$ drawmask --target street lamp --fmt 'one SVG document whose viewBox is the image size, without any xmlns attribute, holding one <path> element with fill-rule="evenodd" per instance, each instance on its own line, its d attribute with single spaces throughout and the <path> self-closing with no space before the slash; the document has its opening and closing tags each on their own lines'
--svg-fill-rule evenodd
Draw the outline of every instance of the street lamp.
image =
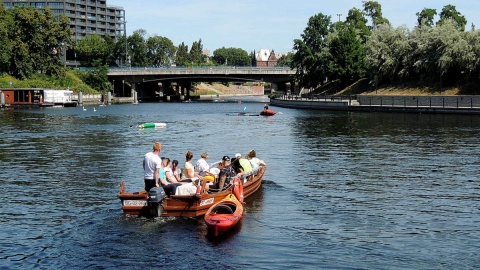
<svg viewBox="0 0 480 270">
<path fill-rule="evenodd" d="M 338 22 L 339 21 L 340 22 L 342 14 L 337 14 L 337 15 L 339 18 Z"/>
</svg>

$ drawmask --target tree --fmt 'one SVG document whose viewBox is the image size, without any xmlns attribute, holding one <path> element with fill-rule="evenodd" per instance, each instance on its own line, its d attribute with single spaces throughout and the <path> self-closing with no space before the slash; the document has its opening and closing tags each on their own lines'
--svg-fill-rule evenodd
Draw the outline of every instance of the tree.
<svg viewBox="0 0 480 270">
<path fill-rule="evenodd" d="M 447 5 L 445 6 L 444 6 L 440 14 L 440 18 L 438 22 L 437 21 L 437 25 L 441 25 L 445 23 L 447 20 L 451 20 L 455 22 L 455 24 L 456 28 L 464 32 L 467 21 L 463 15 L 461 15 L 461 13 L 457 11 L 455 6 L 451 5 Z"/>
<path fill-rule="evenodd" d="M 176 52 L 176 48 L 171 40 L 165 37 L 155 36 L 148 38 L 147 43 L 147 56 L 152 62 L 153 66 L 170 66 L 172 63 Z"/>
<path fill-rule="evenodd" d="M 52 11 L 44 8 L 43 12 L 31 7 L 15 7 L 11 12 L 13 23 L 9 31 L 9 38 L 11 42 L 12 50 L 9 70 L 10 74 L 22 79 L 27 78 L 36 73 L 43 73 L 49 75 L 62 75 L 64 70 L 61 67 L 60 57 L 64 52 L 66 47 L 71 41 L 71 33 L 65 16 L 60 16 L 59 20 L 56 19 Z"/>
<path fill-rule="evenodd" d="M 108 66 L 115 66 L 117 65 L 116 60 L 118 59 L 115 54 L 116 43 L 112 37 L 108 35 L 107 35 L 103 37 L 103 39 L 105 42 L 107 49 L 105 59 L 103 63 L 104 64 L 105 64 Z"/>
<path fill-rule="evenodd" d="M 302 87 L 314 88 L 320 85 L 320 83 L 326 80 L 328 76 L 328 61 L 327 63 L 328 50 L 326 42 L 326 38 L 329 33 L 329 29 L 331 24 L 331 17 L 320 13 L 311 17 L 301 37 L 303 39 L 295 39 L 294 42 L 293 51 L 295 51 L 290 67 L 296 70 L 295 78 L 299 82 L 299 86 Z"/>
<path fill-rule="evenodd" d="M 293 60 L 294 54 L 293 52 L 292 52 L 287 53 L 287 54 L 280 57 L 277 62 L 277 66 L 291 66 L 291 64 Z"/>
<path fill-rule="evenodd" d="M 80 61 L 81 65 L 85 66 L 92 67 L 95 61 L 100 61 L 101 64 L 106 64 L 105 61 L 108 55 L 108 46 L 105 40 L 96 35 L 90 35 L 79 41 L 76 48 L 77 59 Z"/>
<path fill-rule="evenodd" d="M 212 59 L 214 63 L 218 65 L 222 65 L 226 64 L 230 66 L 250 66 L 251 64 L 251 59 L 247 52 L 245 50 L 238 48 L 227 48 L 223 47 L 219 49 L 217 49 L 213 52 L 213 56 Z"/>
<path fill-rule="evenodd" d="M 203 47 L 201 39 L 200 38 L 198 42 L 193 42 L 192 46 L 189 53 L 189 60 L 190 60 L 192 64 L 199 66 L 205 64 L 207 59 L 207 58 L 203 53 Z"/>
<path fill-rule="evenodd" d="M 382 24 L 390 24 L 388 20 L 389 19 L 384 18 L 382 14 L 382 11 L 381 4 L 375 1 L 368 1 L 363 4 L 365 14 L 371 18 L 372 22 L 372 28 L 374 28 Z"/>
<path fill-rule="evenodd" d="M 83 79 L 84 82 L 94 89 L 102 93 L 106 93 L 111 90 L 111 85 L 109 81 L 108 80 L 108 66 L 102 64 L 102 60 L 101 59 L 97 59 L 92 62 L 93 68 L 93 69 L 87 71 Z"/>
<path fill-rule="evenodd" d="M 398 28 L 394 28 L 387 24 L 385 24 L 378 27 L 373 32 L 367 43 L 367 51 L 366 62 L 370 70 L 374 85 L 378 85 L 381 83 L 389 83 L 397 81 L 403 76 L 407 76 L 408 74 L 404 68 L 407 61 L 405 57 L 409 56 L 410 50 L 408 39 L 408 29 L 403 26 Z"/>
<path fill-rule="evenodd" d="M 127 38 L 128 48 L 128 54 L 131 62 L 130 65 L 133 66 L 149 66 L 153 64 L 147 57 L 147 51 L 146 42 L 144 36 L 146 35 L 146 31 L 142 29 L 134 31 L 132 35 Z"/>
<path fill-rule="evenodd" d="M 12 54 L 12 43 L 9 38 L 9 30 L 13 24 L 13 20 L 10 13 L 6 9 L 3 5 L 0 5 L 0 47 L 2 48 L 0 51 L 0 73 L 4 72 L 8 72 L 11 54 Z"/>
<path fill-rule="evenodd" d="M 350 25 L 354 27 L 358 32 L 358 34 L 361 38 L 364 44 L 366 42 L 367 38 L 371 35 L 371 31 L 368 27 L 367 24 L 368 20 L 365 17 L 362 11 L 356 8 L 354 8 L 349 10 L 345 23 Z"/>
<path fill-rule="evenodd" d="M 345 86 L 356 81 L 364 76 L 366 72 L 365 59 L 365 49 L 361 39 L 356 33 L 355 29 L 353 26 L 346 24 L 338 25 L 332 33 L 328 35 L 327 42 L 329 50 L 328 68 L 328 72 L 330 75 L 330 80 L 338 80 L 341 86 Z"/>
<path fill-rule="evenodd" d="M 437 13 L 435 9 L 424 8 L 421 12 L 417 13 L 416 14 L 417 18 L 417 22 L 419 26 L 423 24 L 428 26 L 431 27 L 434 25 L 433 19 L 434 21 L 434 16 L 438 14 Z"/>
<path fill-rule="evenodd" d="M 183 42 L 178 46 L 175 58 L 175 62 L 176 66 L 184 66 L 188 65 L 189 61 L 188 52 L 188 46 L 183 43 L 185 42 Z"/>
</svg>

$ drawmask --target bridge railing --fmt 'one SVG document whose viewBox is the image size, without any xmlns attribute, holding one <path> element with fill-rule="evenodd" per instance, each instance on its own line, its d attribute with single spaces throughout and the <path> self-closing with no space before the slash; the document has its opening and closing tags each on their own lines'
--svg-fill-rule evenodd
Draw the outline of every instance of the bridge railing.
<svg viewBox="0 0 480 270">
<path fill-rule="evenodd" d="M 109 68 L 109 75 L 117 75 L 140 74 L 257 74 L 261 73 L 270 74 L 294 74 L 295 72 L 289 67 L 246 67 L 224 66 L 196 66 L 192 67 L 131 67 Z"/>
</svg>

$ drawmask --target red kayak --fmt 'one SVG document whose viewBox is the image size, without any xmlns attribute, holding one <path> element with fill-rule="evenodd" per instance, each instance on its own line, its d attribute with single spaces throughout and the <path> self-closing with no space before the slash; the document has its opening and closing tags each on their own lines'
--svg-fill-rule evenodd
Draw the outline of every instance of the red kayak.
<svg viewBox="0 0 480 270">
<path fill-rule="evenodd" d="M 232 194 L 227 195 L 224 199 L 210 207 L 206 214 L 205 213 L 204 219 L 209 230 L 213 232 L 216 237 L 218 234 L 229 230 L 235 226 L 242 217 L 244 208 L 243 207 L 242 202 L 237 199 L 237 195 L 243 201 L 243 188 L 241 182 L 241 180 L 237 178 L 234 183 L 235 183 L 234 192 L 236 195 Z"/>
<path fill-rule="evenodd" d="M 261 115 L 268 116 L 272 116 L 276 114 L 276 112 L 272 110 L 268 109 L 265 109 L 261 111 L 260 114 Z"/>
</svg>

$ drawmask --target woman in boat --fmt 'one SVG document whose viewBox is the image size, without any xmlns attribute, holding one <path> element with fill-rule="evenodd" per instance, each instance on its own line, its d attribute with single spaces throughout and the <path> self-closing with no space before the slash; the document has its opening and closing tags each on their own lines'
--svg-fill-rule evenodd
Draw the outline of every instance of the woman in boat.
<svg viewBox="0 0 480 270">
<path fill-rule="evenodd" d="M 170 159 L 168 158 L 163 158 L 162 161 L 162 166 L 160 170 L 159 177 L 159 181 L 167 196 L 174 195 L 175 195 L 177 186 L 181 185 L 181 183 L 174 183 L 170 182 L 167 178 L 167 172 L 171 172 L 169 167 L 170 163 Z"/>
<path fill-rule="evenodd" d="M 168 158 L 166 158 L 163 160 L 164 164 L 164 169 L 167 182 L 174 184 L 179 183 L 179 182 L 175 176 L 171 167 L 170 159 Z M 177 162 L 178 164 L 178 161 Z"/>
<path fill-rule="evenodd" d="M 252 166 L 253 171 L 254 170 L 258 169 L 260 165 L 264 166 L 266 165 L 264 161 L 256 157 L 256 151 L 254 150 L 250 150 L 250 151 L 246 156 L 246 157 L 250 162 Z"/>
<path fill-rule="evenodd" d="M 186 159 L 185 166 L 184 165 L 185 171 L 186 172 L 182 174 L 182 177 L 183 179 L 192 178 L 198 177 L 198 174 L 195 173 L 194 167 L 192 163 L 193 155 L 194 154 L 190 151 L 187 151 L 185 155 Z"/>
<path fill-rule="evenodd" d="M 181 171 L 178 167 L 178 160 L 173 160 L 172 163 L 172 173 L 175 178 L 178 181 L 176 182 L 180 182 L 181 178 Z"/>
</svg>

